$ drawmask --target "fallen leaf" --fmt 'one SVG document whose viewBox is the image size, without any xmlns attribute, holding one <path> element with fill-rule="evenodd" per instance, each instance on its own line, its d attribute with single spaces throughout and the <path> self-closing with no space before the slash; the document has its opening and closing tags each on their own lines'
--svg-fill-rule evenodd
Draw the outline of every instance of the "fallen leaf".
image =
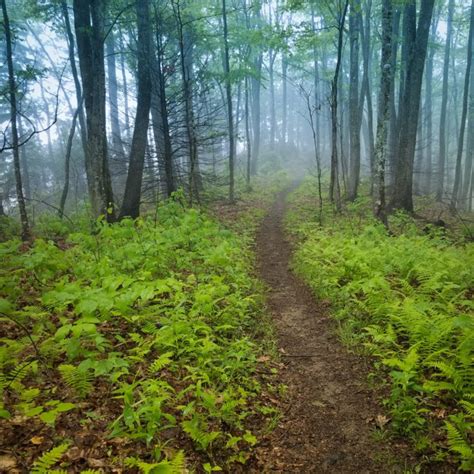
<svg viewBox="0 0 474 474">
<path fill-rule="evenodd" d="M 377 425 L 379 428 L 383 428 L 390 420 L 390 418 L 389 418 L 384 415 L 377 415 L 375 421 Z"/>
<path fill-rule="evenodd" d="M 260 356 L 257 360 L 259 362 L 266 362 L 270 360 L 270 357 L 265 355 Z"/>
<path fill-rule="evenodd" d="M 2 472 L 16 467 L 17 465 L 16 459 L 12 456 L 6 455 L 0 455 L 0 468 Z"/>
<path fill-rule="evenodd" d="M 30 439 L 30 442 L 35 445 L 39 445 L 43 443 L 44 439 L 44 437 L 39 436 L 35 436 Z"/>
</svg>

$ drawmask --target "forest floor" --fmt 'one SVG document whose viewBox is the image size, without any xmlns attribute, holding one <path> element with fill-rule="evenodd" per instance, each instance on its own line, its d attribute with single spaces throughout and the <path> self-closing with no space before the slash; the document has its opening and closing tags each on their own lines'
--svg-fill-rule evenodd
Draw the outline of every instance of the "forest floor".
<svg viewBox="0 0 474 474">
<path fill-rule="evenodd" d="M 268 286 L 267 306 L 275 322 L 278 348 L 283 363 L 279 381 L 287 386 L 282 409 L 282 416 L 276 429 L 264 439 L 257 450 L 255 472 L 299 472 L 303 473 L 326 472 L 348 473 L 383 472 L 406 472 L 413 462 L 406 444 L 377 439 L 376 432 L 382 432 L 384 424 L 388 421 L 377 399 L 376 389 L 368 384 L 368 361 L 349 352 L 339 341 L 335 332 L 335 323 L 330 319 L 328 302 L 315 300 L 309 288 L 290 270 L 292 245 L 284 231 L 283 222 L 286 207 L 285 199 L 290 189 L 279 193 L 272 208 L 263 221 L 257 236 L 257 255 L 259 276 Z"/>
</svg>

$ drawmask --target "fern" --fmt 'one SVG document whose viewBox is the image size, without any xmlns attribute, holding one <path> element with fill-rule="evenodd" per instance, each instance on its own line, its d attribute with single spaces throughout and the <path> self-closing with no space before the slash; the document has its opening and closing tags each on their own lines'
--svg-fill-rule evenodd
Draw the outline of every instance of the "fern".
<svg viewBox="0 0 474 474">
<path fill-rule="evenodd" d="M 68 387 L 74 390 L 78 396 L 82 398 L 86 396 L 92 389 L 92 382 L 93 376 L 89 370 L 84 370 L 72 365 L 67 364 L 63 364 L 58 367 L 58 369 L 64 381 Z"/>
<path fill-rule="evenodd" d="M 130 457 L 125 460 L 125 465 L 128 467 L 135 467 L 139 469 L 142 474 L 182 474 L 186 472 L 185 465 L 185 458 L 183 452 L 180 450 L 172 460 L 166 460 L 156 463 L 147 463 L 135 457 Z"/>
<path fill-rule="evenodd" d="M 64 443 L 60 445 L 43 454 L 33 465 L 31 472 L 33 474 L 50 474 L 51 468 L 59 462 L 62 457 L 69 447 L 69 443 Z"/>
</svg>

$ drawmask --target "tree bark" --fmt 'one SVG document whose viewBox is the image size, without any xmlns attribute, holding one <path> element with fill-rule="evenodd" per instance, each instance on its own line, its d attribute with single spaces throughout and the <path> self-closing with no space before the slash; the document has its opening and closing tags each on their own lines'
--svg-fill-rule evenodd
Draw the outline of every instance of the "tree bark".
<svg viewBox="0 0 474 474">
<path fill-rule="evenodd" d="M 442 201 L 444 194 L 444 184 L 446 161 L 446 116 L 448 96 L 449 69 L 451 45 L 452 39 L 454 6 L 455 4 L 454 0 L 449 0 L 448 9 L 447 28 L 447 32 L 444 56 L 443 76 L 442 97 L 440 113 L 439 140 L 439 151 L 437 167 L 437 176 L 436 199 L 438 201 Z"/>
<path fill-rule="evenodd" d="M 329 198 L 331 203 L 335 203 L 338 211 L 341 205 L 340 198 L 339 174 L 338 151 L 337 145 L 338 133 L 338 90 L 339 76 L 341 65 L 343 42 L 344 25 L 348 7 L 349 0 L 345 0 L 342 10 L 339 14 L 337 20 L 338 37 L 337 44 L 337 56 L 336 67 L 331 85 L 331 97 L 330 101 L 331 111 L 331 142 L 332 146 L 331 155 L 331 170 L 330 175 Z"/>
<path fill-rule="evenodd" d="M 391 208 L 396 209 L 402 209 L 413 213 L 413 169 L 420 103 L 422 81 L 427 49 L 428 38 L 433 10 L 434 0 L 422 0 L 417 29 L 413 45 L 406 45 L 411 53 L 408 60 L 404 90 L 399 117 L 400 129 L 399 134 L 397 159 L 395 165 L 395 171 L 391 202 Z M 411 41 L 408 36 L 407 40 Z"/>
<path fill-rule="evenodd" d="M 1 0 L 1 5 L 3 17 L 3 29 L 5 34 L 6 54 L 8 73 L 8 92 L 10 103 L 10 120 L 12 139 L 13 160 L 16 188 L 16 192 L 20 214 L 21 228 L 21 237 L 23 241 L 29 240 L 31 236 L 23 189 L 19 149 L 19 145 L 17 123 L 18 118 L 16 84 L 13 62 L 12 40 L 10 22 L 6 4 L 6 0 Z"/>
<path fill-rule="evenodd" d="M 227 11 L 226 8 L 226 0 L 222 0 L 222 15 L 223 25 L 224 47 L 224 63 L 225 85 L 226 93 L 227 111 L 228 127 L 229 149 L 229 201 L 234 202 L 234 162 L 235 158 L 234 156 L 235 148 L 234 143 L 235 141 L 233 115 L 232 96 L 231 84 L 229 51 L 228 38 Z"/>
<path fill-rule="evenodd" d="M 348 184 L 348 197 L 349 201 L 354 201 L 357 197 L 360 175 L 360 139 L 361 117 L 360 110 L 363 105 L 363 97 L 359 105 L 359 45 L 361 6 L 360 0 L 351 0 L 350 4 L 349 23 L 350 49 L 350 66 L 349 103 L 350 168 Z"/>
<path fill-rule="evenodd" d="M 93 214 L 96 218 L 104 214 L 108 221 L 115 221 L 115 215 L 112 188 L 107 155 L 105 74 L 104 55 L 104 24 L 105 4 L 104 0 L 73 0 L 75 30 L 76 34 L 86 113 L 87 143 L 87 149 L 85 163 L 89 194 Z"/>
<path fill-rule="evenodd" d="M 393 60 L 392 55 L 394 51 L 392 43 L 393 23 L 393 7 L 392 0 L 383 0 L 382 5 L 382 40 L 381 71 L 381 78 L 378 109 L 376 142 L 375 149 L 375 164 L 377 199 L 375 203 L 374 210 L 375 216 L 387 227 L 385 187 L 385 168 L 387 152 L 387 134 L 390 120 L 391 98 L 391 91 L 393 87 L 394 74 L 392 70 Z"/>
<path fill-rule="evenodd" d="M 151 100 L 151 88 L 150 65 L 149 58 L 151 53 L 150 8 L 149 0 L 137 0 L 136 4 L 137 26 L 137 77 L 138 81 L 137 94 L 137 107 L 130 154 L 128 171 L 123 202 L 120 214 L 120 218 L 128 217 L 137 218 L 140 212 L 140 204 L 145 154 L 147 143 L 148 130 Z"/>
<path fill-rule="evenodd" d="M 472 64 L 474 33 L 474 0 L 472 0 L 470 11 L 470 23 L 468 44 L 467 51 L 467 59 L 464 86 L 460 130 L 458 142 L 454 184 L 451 199 L 450 206 L 453 210 L 457 207 L 461 188 L 462 176 L 462 159 L 464 144 L 464 140 L 468 107 L 469 97 L 469 89 Z"/>
<path fill-rule="evenodd" d="M 112 29 L 108 34 L 106 41 L 108 84 L 109 110 L 111 129 L 111 150 L 115 158 L 116 159 L 122 162 L 125 160 L 125 153 L 123 148 L 123 144 L 121 136 L 119 115 L 118 96 L 118 87 L 116 71 L 116 64 L 115 37 Z"/>
</svg>

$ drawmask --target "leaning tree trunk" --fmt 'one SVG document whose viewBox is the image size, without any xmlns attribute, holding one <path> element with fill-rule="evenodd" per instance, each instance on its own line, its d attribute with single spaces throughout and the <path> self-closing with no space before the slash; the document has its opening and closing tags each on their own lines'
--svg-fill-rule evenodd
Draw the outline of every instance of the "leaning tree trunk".
<svg viewBox="0 0 474 474">
<path fill-rule="evenodd" d="M 399 117 L 400 129 L 399 133 L 397 159 L 395 165 L 395 171 L 391 201 L 391 208 L 396 209 L 402 209 L 413 213 L 413 168 L 419 115 L 422 81 L 429 33 L 434 4 L 434 0 L 422 0 L 417 29 L 413 46 L 408 45 L 411 54 L 408 61 L 403 95 Z"/>
<path fill-rule="evenodd" d="M 137 106 L 134 129 L 130 153 L 129 165 L 122 207 L 120 213 L 120 218 L 127 217 L 135 218 L 139 216 L 140 210 L 141 189 L 142 185 L 145 154 L 146 149 L 151 101 L 151 88 L 150 65 L 149 61 L 151 40 L 150 23 L 150 15 L 149 0 L 137 0 L 136 4 L 137 24 L 137 51 L 138 55 L 137 68 L 137 77 L 138 81 L 137 94 Z"/>
<path fill-rule="evenodd" d="M 21 225 L 21 234 L 22 240 L 26 241 L 30 239 L 30 230 L 23 189 L 22 181 L 17 124 L 18 116 L 15 73 L 13 63 L 12 38 L 8 12 L 6 4 L 6 0 L 1 0 L 1 4 L 3 17 L 3 27 L 5 35 L 6 51 L 8 74 L 8 92 L 10 104 L 10 116 L 12 139 L 13 160 L 17 197 L 20 215 Z"/>
</svg>

